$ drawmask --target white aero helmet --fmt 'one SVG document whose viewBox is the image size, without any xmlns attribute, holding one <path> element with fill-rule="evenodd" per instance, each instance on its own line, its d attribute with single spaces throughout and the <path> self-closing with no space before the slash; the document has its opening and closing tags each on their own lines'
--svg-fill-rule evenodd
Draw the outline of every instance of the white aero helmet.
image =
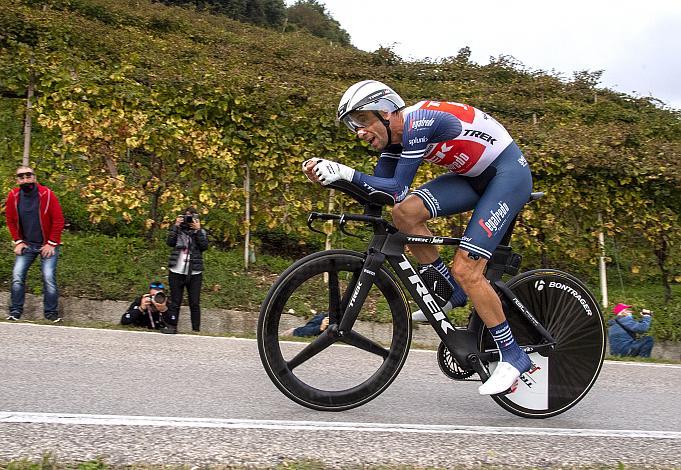
<svg viewBox="0 0 681 470">
<path fill-rule="evenodd" d="M 357 132 L 358 128 L 366 127 L 366 124 L 356 120 L 353 111 L 372 111 L 389 130 L 389 122 L 380 115 L 380 111 L 389 112 L 394 112 L 404 107 L 405 103 L 401 97 L 392 89 L 386 85 L 378 81 L 372 80 L 366 80 L 354 84 L 346 90 L 340 101 L 338 108 L 337 119 L 345 124 L 352 132 Z"/>
</svg>

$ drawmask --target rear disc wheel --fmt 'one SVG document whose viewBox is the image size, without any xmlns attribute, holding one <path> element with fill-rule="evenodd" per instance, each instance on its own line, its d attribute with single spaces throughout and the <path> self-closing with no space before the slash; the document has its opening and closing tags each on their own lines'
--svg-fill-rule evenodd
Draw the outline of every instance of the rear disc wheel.
<svg viewBox="0 0 681 470">
<path fill-rule="evenodd" d="M 602 315 L 597 302 L 584 284 L 572 275 L 557 270 L 541 269 L 523 273 L 512 278 L 507 284 L 522 303 L 549 332 L 556 341 L 555 348 L 546 354 L 532 353 L 530 357 L 536 367 L 521 375 L 516 391 L 506 395 L 491 396 L 500 406 L 517 415 L 530 418 L 544 418 L 563 413 L 579 402 L 593 386 L 601 370 L 606 348 L 606 332 Z M 540 344 L 543 340 L 536 330 L 516 308 L 512 306 L 502 297 L 505 312 L 514 337 L 520 346 Z M 481 351 L 496 349 L 496 345 L 487 329 L 483 327 L 480 337 Z M 491 371 L 496 364 L 490 364 Z"/>
</svg>

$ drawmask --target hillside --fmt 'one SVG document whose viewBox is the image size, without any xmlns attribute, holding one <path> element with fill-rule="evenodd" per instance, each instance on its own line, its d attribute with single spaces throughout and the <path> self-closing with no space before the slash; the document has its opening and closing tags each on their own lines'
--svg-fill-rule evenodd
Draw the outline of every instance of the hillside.
<svg viewBox="0 0 681 470">
<path fill-rule="evenodd" d="M 282 33 L 236 22 L 228 18 L 140 0 L 15 0 L 0 4 L 0 118 L 2 164 L 5 173 L 21 161 L 23 97 L 32 76 L 37 88 L 32 160 L 40 169 L 40 177 L 64 194 L 64 205 L 73 228 L 134 235 L 161 227 L 190 201 L 201 206 L 209 230 L 227 245 L 241 243 L 244 230 L 244 181 L 247 167 L 251 185 L 252 227 L 282 232 L 295 239 L 309 210 L 326 208 L 329 194 L 310 186 L 299 171 L 301 161 L 313 156 L 328 156 L 367 171 L 373 166 L 366 149 L 333 120 L 338 97 L 349 84 L 373 77 L 391 84 L 409 102 L 429 97 L 468 103 L 491 113 L 507 127 L 523 149 L 534 171 L 536 189 L 548 192 L 546 198 L 524 213 L 518 242 L 532 265 L 548 264 L 590 272 L 599 252 L 596 237 L 599 213 L 611 244 L 627 271 L 636 270 L 642 277 L 661 277 L 668 285 L 681 271 L 679 216 L 681 209 L 681 124 L 679 112 L 659 108 L 655 100 L 631 97 L 598 87 L 598 73 L 582 73 L 570 80 L 529 69 L 504 56 L 483 67 L 473 63 L 466 50 L 444 61 L 406 63 L 386 49 L 370 53 L 337 46 L 304 33 Z M 438 170 L 423 166 L 417 183 L 431 177 Z M 457 232 L 459 220 L 440 223 L 439 228 Z"/>
</svg>

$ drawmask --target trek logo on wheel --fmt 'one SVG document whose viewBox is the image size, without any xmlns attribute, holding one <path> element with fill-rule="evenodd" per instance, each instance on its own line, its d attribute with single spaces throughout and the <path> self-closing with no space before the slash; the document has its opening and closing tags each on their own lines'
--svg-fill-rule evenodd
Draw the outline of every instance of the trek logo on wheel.
<svg viewBox="0 0 681 470">
<path fill-rule="evenodd" d="M 534 373 L 541 370 L 541 367 L 533 363 L 531 369 L 525 373 L 521 374 L 520 379 L 526 384 L 528 388 L 532 388 L 537 382 L 532 375 Z"/>
<path fill-rule="evenodd" d="M 539 280 L 534 283 L 534 284 L 537 291 L 541 291 L 544 289 L 545 281 L 543 280 Z"/>
<path fill-rule="evenodd" d="M 427 289 L 409 261 L 403 256 L 403 261 L 399 263 L 399 267 L 404 271 L 412 272 L 412 274 L 408 279 L 416 288 L 417 292 L 437 321 L 440 321 L 440 327 L 445 334 L 447 334 L 448 330 L 454 331 L 453 326 L 448 322 L 444 313 L 440 308 Z"/>
</svg>

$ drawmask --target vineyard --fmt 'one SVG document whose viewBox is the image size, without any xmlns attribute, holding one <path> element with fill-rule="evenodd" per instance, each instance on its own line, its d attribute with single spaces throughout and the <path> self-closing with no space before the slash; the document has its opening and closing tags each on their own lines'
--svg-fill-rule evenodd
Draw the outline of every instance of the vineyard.
<svg viewBox="0 0 681 470">
<path fill-rule="evenodd" d="M 661 284 L 668 301 L 672 284 L 681 282 L 681 164 L 681 112 L 667 108 L 653 97 L 632 97 L 599 87 L 599 71 L 585 71 L 568 78 L 524 66 L 506 55 L 483 66 L 472 62 L 466 47 L 450 58 L 434 61 L 406 62 L 385 47 L 371 53 L 337 45 L 299 31 L 284 33 L 238 22 L 225 17 L 141 0 L 11 0 L 0 3 L 0 169 L 6 176 L 0 189 L 6 193 L 13 183 L 9 175 L 21 161 L 27 88 L 34 87 L 31 163 L 36 166 L 39 178 L 59 194 L 72 230 L 144 237 L 165 227 L 184 206 L 196 204 L 213 239 L 225 247 L 240 245 L 248 228 L 256 233 L 273 233 L 300 246 L 307 242 L 304 220 L 310 210 L 325 210 L 331 202 L 341 209 L 347 200 L 330 201 L 328 192 L 310 185 L 299 169 L 305 159 L 319 155 L 370 172 L 375 159 L 367 147 L 334 122 L 336 102 L 346 87 L 356 81 L 372 77 L 390 84 L 410 103 L 426 98 L 463 102 L 487 111 L 505 125 L 521 147 L 533 170 L 535 190 L 547 195 L 524 211 L 516 231 L 516 246 L 525 254 L 527 267 L 552 265 L 594 278 L 599 251 L 598 232 L 604 231 L 609 260 L 629 282 Z M 467 219 L 458 217 L 434 223 L 437 232 L 459 235 Z M 415 184 L 429 180 L 440 170 L 424 164 Z M 250 201 L 250 220 L 245 219 L 247 197 Z M 244 190 L 247 173 L 251 191 Z"/>
</svg>

